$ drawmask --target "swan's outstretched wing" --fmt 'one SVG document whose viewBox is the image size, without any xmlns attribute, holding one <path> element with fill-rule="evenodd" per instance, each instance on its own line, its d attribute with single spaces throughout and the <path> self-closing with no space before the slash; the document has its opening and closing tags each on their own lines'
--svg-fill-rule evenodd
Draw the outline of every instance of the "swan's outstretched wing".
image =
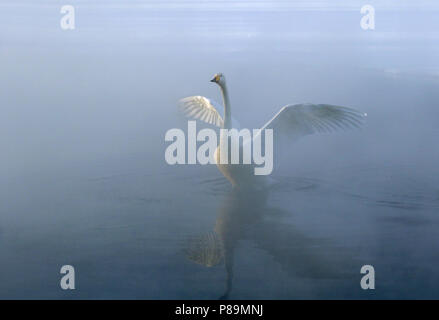
<svg viewBox="0 0 439 320">
<path fill-rule="evenodd" d="M 201 96 L 191 96 L 181 99 L 179 102 L 180 107 L 184 114 L 188 117 L 201 120 L 207 123 L 212 124 L 219 127 L 223 127 L 223 119 L 217 110 L 221 110 L 221 108 L 218 104 L 211 100 L 205 97 Z"/>
<path fill-rule="evenodd" d="M 297 104 L 285 106 L 269 121 L 264 125 L 262 129 L 273 129 L 275 142 L 285 140 L 294 141 L 303 136 L 319 132 L 329 132 L 341 129 L 346 129 L 352 127 L 358 127 L 362 122 L 366 115 L 354 109 L 344 107 L 325 104 Z"/>
</svg>

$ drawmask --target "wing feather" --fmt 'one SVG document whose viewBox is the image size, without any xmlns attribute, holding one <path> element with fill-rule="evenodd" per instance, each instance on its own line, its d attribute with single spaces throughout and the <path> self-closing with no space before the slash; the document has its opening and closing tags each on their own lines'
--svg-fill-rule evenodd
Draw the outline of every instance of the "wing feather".
<svg viewBox="0 0 439 320">
<path fill-rule="evenodd" d="M 345 107 L 326 104 L 297 104 L 285 106 L 269 121 L 264 125 L 262 129 L 273 129 L 274 137 L 277 140 L 285 140 L 293 141 L 303 136 L 319 132 L 331 132 L 340 129 L 346 129 L 360 126 L 366 116 L 367 115 L 354 109 Z"/>
<path fill-rule="evenodd" d="M 223 120 L 217 109 L 218 104 L 217 104 L 205 97 L 201 96 L 191 96 L 182 99 L 178 102 L 182 111 L 186 116 L 194 119 L 198 119 L 205 122 L 219 127 L 223 127 Z"/>
</svg>

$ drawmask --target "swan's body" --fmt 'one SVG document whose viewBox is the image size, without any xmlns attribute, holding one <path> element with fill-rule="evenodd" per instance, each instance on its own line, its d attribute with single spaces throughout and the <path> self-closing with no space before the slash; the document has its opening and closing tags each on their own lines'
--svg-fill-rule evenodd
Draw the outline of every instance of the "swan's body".
<svg viewBox="0 0 439 320">
<path fill-rule="evenodd" d="M 356 110 L 350 108 L 325 104 L 296 104 L 282 107 L 278 113 L 260 129 L 273 129 L 274 144 L 275 148 L 280 148 L 287 142 L 295 141 L 301 137 L 309 134 L 332 131 L 337 129 L 358 126 L 366 115 Z M 217 83 L 221 90 L 224 107 L 224 118 L 219 114 L 218 110 L 220 106 L 207 98 L 200 96 L 192 96 L 180 100 L 180 104 L 184 113 L 189 117 L 195 118 L 224 129 L 230 129 L 234 128 L 232 121 L 230 101 L 226 84 L 225 77 L 220 73 L 215 75 L 211 82 Z M 221 133 L 219 144 L 215 152 L 214 157 L 217 166 L 221 173 L 235 186 L 259 186 L 265 183 L 265 176 L 254 176 L 254 164 L 229 164 L 220 164 L 220 159 L 222 142 L 225 136 Z M 251 141 L 245 141 L 244 143 L 251 143 Z"/>
<path fill-rule="evenodd" d="M 254 174 L 254 164 L 224 164 L 220 163 L 221 145 L 221 137 L 219 146 L 215 149 L 214 157 L 216 165 L 221 173 L 230 181 L 233 186 L 244 186 L 263 187 L 267 182 L 267 176 Z"/>
</svg>

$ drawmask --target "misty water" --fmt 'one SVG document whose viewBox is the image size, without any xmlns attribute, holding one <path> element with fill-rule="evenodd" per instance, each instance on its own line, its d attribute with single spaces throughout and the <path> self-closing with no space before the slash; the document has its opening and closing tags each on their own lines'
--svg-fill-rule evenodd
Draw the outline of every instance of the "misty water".
<svg viewBox="0 0 439 320">
<path fill-rule="evenodd" d="M 42 3 L 5 1 L 0 6 L 0 298 L 179 299 L 439 298 L 439 242 L 438 119 L 439 84 L 437 4 L 423 10 L 417 6 L 376 5 L 376 29 L 367 31 L 360 29 L 360 1 L 339 2 L 340 8 L 321 3 L 249 2 L 168 2 L 134 1 L 128 5 L 116 0 L 104 5 L 96 1 L 76 1 L 76 30 L 64 31 L 59 26 L 59 5 L 47 0 Z M 208 81 L 216 71 L 227 75 L 233 115 L 244 128 L 259 128 L 286 104 L 303 102 L 326 103 L 348 106 L 369 114 L 361 129 L 305 137 L 289 147 L 272 177 L 275 182 L 268 190 L 249 193 L 234 190 L 214 165 L 168 165 L 164 159 L 166 130 L 187 127 L 187 120 L 177 110 L 177 99 L 199 94 L 221 102 L 219 89 Z M 59 286 L 61 265 L 75 266 L 76 290 L 64 291 Z M 376 290 L 361 290 L 362 265 L 373 265 L 376 277 Z"/>
</svg>

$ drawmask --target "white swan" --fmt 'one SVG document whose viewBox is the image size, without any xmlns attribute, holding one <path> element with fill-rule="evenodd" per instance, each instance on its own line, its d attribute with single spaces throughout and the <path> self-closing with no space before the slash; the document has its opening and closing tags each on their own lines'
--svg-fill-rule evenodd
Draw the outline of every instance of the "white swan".
<svg viewBox="0 0 439 320">
<path fill-rule="evenodd" d="M 287 105 L 281 108 L 279 112 L 262 127 L 262 129 L 273 129 L 274 145 L 280 148 L 287 142 L 294 141 L 303 136 L 319 132 L 328 132 L 339 129 L 359 126 L 366 115 L 366 114 L 350 108 L 325 104 L 307 104 L 301 104 Z M 211 81 L 218 84 L 221 90 L 224 106 L 224 119 L 218 111 L 221 106 L 206 97 L 200 96 L 193 96 L 184 98 L 179 101 L 181 109 L 186 116 L 203 121 L 221 128 L 228 129 L 233 128 L 231 112 L 231 107 L 225 78 L 222 73 L 216 73 Z M 255 176 L 253 171 L 254 165 L 232 164 L 220 164 L 221 142 L 223 138 L 221 134 L 219 144 L 215 152 L 214 158 L 217 166 L 223 175 L 231 182 L 233 186 L 251 186 L 260 185 L 265 176 Z"/>
</svg>

